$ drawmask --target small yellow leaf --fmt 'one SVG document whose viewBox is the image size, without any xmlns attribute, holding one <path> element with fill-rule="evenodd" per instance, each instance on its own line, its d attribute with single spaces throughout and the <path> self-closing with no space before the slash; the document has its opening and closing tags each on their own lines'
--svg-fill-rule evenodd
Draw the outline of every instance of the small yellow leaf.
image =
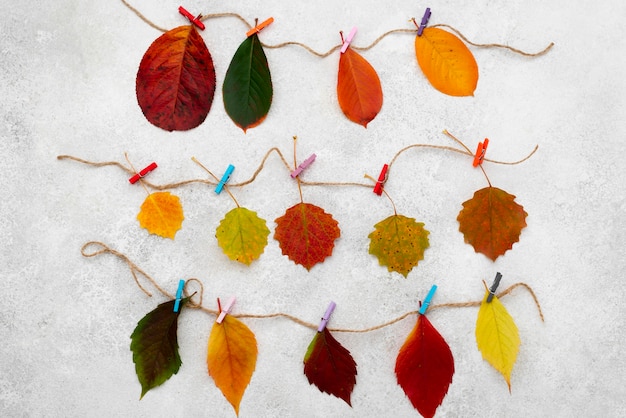
<svg viewBox="0 0 626 418">
<path fill-rule="evenodd" d="M 184 217 L 182 207 L 178 197 L 168 192 L 156 192 L 149 195 L 142 204 L 141 209 L 137 217 L 140 223 L 141 227 L 147 229 L 149 233 L 158 235 L 162 237 L 174 239 L 176 233 L 181 227 Z"/>
<path fill-rule="evenodd" d="M 253 261 L 259 258 L 268 242 L 267 238 L 270 232 L 264 220 L 257 216 L 256 212 L 250 210 L 242 207 L 238 207 L 228 212 L 220 223 L 216 231 L 216 236 L 219 245 L 227 256 L 231 259 L 249 265 Z"/>
<path fill-rule="evenodd" d="M 517 327 L 512 318 L 502 303 L 494 296 L 491 302 L 486 301 L 489 294 L 487 290 L 479 310 L 476 325 L 476 329 L 475 334 L 478 347 L 482 354 L 483 358 L 504 376 L 510 391 L 511 386 L 510 381 L 511 373 L 516 360 L 519 349 L 520 341 L 519 335 Z"/>
<path fill-rule="evenodd" d="M 258 353 L 256 339 L 251 330 L 243 323 L 230 315 L 226 315 L 222 323 L 214 323 L 209 337 L 207 357 L 208 373 L 214 380 L 216 385 L 233 407 L 238 416 L 240 402 L 254 372 Z"/>
<path fill-rule="evenodd" d="M 432 27 L 424 29 L 422 36 L 417 36 L 415 40 L 415 52 L 418 63 L 424 74 L 433 87 L 445 94 L 452 96 L 471 96 L 476 88 L 478 80 L 478 67 L 472 54 L 462 41 L 453 34 L 439 28 Z"/>
</svg>

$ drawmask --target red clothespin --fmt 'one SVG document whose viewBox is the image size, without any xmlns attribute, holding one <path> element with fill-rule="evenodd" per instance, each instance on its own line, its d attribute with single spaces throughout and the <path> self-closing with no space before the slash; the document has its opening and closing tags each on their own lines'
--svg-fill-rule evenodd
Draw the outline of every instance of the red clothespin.
<svg viewBox="0 0 626 418">
<path fill-rule="evenodd" d="M 259 32 L 264 28 L 273 23 L 274 19 L 275 18 L 271 17 L 256 26 L 255 27 L 250 29 L 246 34 L 247 38 L 254 34 Z"/>
<path fill-rule="evenodd" d="M 150 172 L 157 168 L 157 164 L 153 161 L 152 163 L 143 169 L 138 173 L 137 173 L 130 178 L 129 181 L 131 184 L 135 184 L 138 180 L 146 175 Z"/>
<path fill-rule="evenodd" d="M 482 164 L 487 148 L 489 141 L 487 137 L 483 142 L 479 142 L 473 162 L 473 167 L 477 167 L 477 166 Z"/>
<path fill-rule="evenodd" d="M 205 25 L 203 23 L 200 19 L 201 15 L 199 15 L 195 17 L 188 11 L 181 6 L 179 6 L 179 13 L 187 17 L 190 22 L 195 25 L 200 29 L 203 30 L 205 29 Z"/>
<path fill-rule="evenodd" d="M 301 172 L 314 162 L 316 158 L 316 154 L 312 154 L 312 155 L 300 164 L 295 170 L 290 173 L 291 177 L 295 179 Z"/>
<path fill-rule="evenodd" d="M 378 195 L 382 195 L 384 183 L 385 183 L 387 179 L 387 175 L 388 165 L 386 164 L 385 163 L 381 171 L 375 186 L 373 190 L 374 193 Z"/>
<path fill-rule="evenodd" d="M 353 27 L 348 35 L 344 40 L 343 38 L 343 44 L 341 50 L 342 55 L 346 51 L 354 37 L 357 31 L 357 27 Z"/>
</svg>

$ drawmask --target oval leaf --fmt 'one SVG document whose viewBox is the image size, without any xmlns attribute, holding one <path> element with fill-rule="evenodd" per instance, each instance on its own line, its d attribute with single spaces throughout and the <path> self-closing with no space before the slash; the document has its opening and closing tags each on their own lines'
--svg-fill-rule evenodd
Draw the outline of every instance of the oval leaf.
<svg viewBox="0 0 626 418">
<path fill-rule="evenodd" d="M 175 301 L 173 300 L 163 303 L 140 320 L 132 334 L 130 348 L 133 353 L 133 361 L 135 365 L 136 373 L 142 388 L 141 398 L 151 389 L 160 385 L 169 379 L 172 375 L 177 373 L 182 363 L 178 352 L 177 331 L 177 320 L 182 309 L 189 298 L 183 298 L 178 312 L 173 311 Z"/>
<path fill-rule="evenodd" d="M 256 212 L 247 209 L 242 207 L 238 207 L 228 212 L 218 227 L 216 233 L 216 237 L 219 245 L 227 256 L 231 259 L 248 265 L 253 261 L 259 258 L 268 242 L 267 238 L 270 232 L 266 225 L 266 221 L 258 217 Z"/>
<path fill-rule="evenodd" d="M 463 234 L 466 242 L 472 245 L 476 251 L 485 255 L 494 261 L 512 247 L 514 243 L 518 242 L 521 231 L 526 225 L 525 219 L 527 214 L 522 207 L 514 201 L 515 196 L 495 187 L 488 187 L 477 191 L 471 199 L 463 203 L 463 208 L 458 215 L 459 229 Z"/>
<path fill-rule="evenodd" d="M 287 255 L 291 260 L 309 270 L 317 263 L 322 262 L 327 257 L 331 255 L 334 247 L 334 242 L 340 235 L 337 221 L 329 214 L 319 207 L 306 203 L 299 203 L 288 209 L 284 215 L 274 220 L 277 224 L 274 237 L 279 243 L 283 255 Z"/>
<path fill-rule="evenodd" d="M 167 32 L 154 41 L 143 56 L 136 78 L 136 93 L 139 105 L 148 121 L 160 128 L 170 131 L 181 131 L 195 128 L 204 121 L 211 107 L 216 86 L 216 77 L 212 58 L 202 38 L 193 26 L 181 26 Z"/>
<path fill-rule="evenodd" d="M 181 228 L 184 217 L 182 207 L 178 197 L 168 192 L 156 192 L 149 195 L 142 204 L 141 209 L 137 217 L 141 227 L 147 229 L 149 233 L 161 236 L 161 237 L 174 239 L 176 232 Z"/>
<path fill-rule="evenodd" d="M 484 359 L 503 375 L 510 391 L 511 389 L 510 379 L 513 367 L 515 363 L 521 342 L 516 324 L 502 303 L 494 296 L 491 302 L 487 303 L 488 291 L 487 291 L 479 309 L 476 325 L 475 334 L 478 348 Z"/>
<path fill-rule="evenodd" d="M 415 219 L 406 217 L 401 215 L 392 215 L 374 226 L 375 230 L 369 234 L 370 242 L 369 253 L 376 256 L 378 258 L 380 265 L 387 266 L 388 271 L 395 271 L 407 277 L 408 273 L 423 259 L 425 249 L 429 247 L 429 241 L 428 239 L 429 231 L 425 230 L 423 223 L 417 223 Z"/>
<path fill-rule="evenodd" d="M 381 109 L 383 98 L 382 89 L 379 77 L 373 67 L 361 55 L 349 48 L 344 53 L 340 55 L 338 75 L 337 92 L 338 100 L 343 113 L 352 121 L 366 127 L 369 122 L 374 119 Z"/>
<path fill-rule="evenodd" d="M 267 60 L 257 34 L 253 34 L 242 42 L 232 59 L 225 76 L 223 87 L 223 99 L 226 112 L 236 125 L 245 130 L 257 126 L 264 120 L 271 106 L 273 91 L 271 76 Z"/>
<path fill-rule="evenodd" d="M 453 34 L 438 28 L 430 27 L 424 29 L 422 36 L 417 36 L 415 40 L 415 51 L 418 63 L 424 74 L 434 88 L 445 94 L 453 96 L 472 96 L 476 88 L 478 80 L 478 68 L 475 60 L 471 52 L 460 39 Z"/>
<path fill-rule="evenodd" d="M 207 359 L 208 373 L 213 378 L 216 385 L 231 404 L 238 416 L 240 402 L 255 369 L 258 351 L 255 336 L 247 326 L 237 319 L 230 315 L 226 315 L 222 323 L 215 322 L 210 333 L 208 344 Z"/>
<path fill-rule="evenodd" d="M 342 346 L 331 334 L 327 327 L 321 332 L 317 332 L 309 346 L 304 358 L 304 373 L 307 377 L 310 384 L 314 384 L 322 391 L 344 400 L 347 404 L 351 406 L 351 394 L 356 382 L 357 369 L 356 364 L 349 351 Z"/>
<path fill-rule="evenodd" d="M 443 338 L 424 315 L 419 315 L 416 325 L 400 350 L 396 362 L 395 371 L 398 383 L 402 388 L 414 407 L 425 417 L 430 418 L 434 416 L 437 408 L 442 402 L 447 392 L 454 373 L 454 362 L 452 354 L 448 345 Z"/>
</svg>

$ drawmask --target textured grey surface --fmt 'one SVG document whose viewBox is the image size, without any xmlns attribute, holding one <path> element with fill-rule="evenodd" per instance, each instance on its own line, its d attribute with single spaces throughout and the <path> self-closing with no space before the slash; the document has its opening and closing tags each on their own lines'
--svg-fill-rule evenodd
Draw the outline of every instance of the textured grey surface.
<svg viewBox="0 0 626 418">
<path fill-rule="evenodd" d="M 190 132 L 168 133 L 147 123 L 134 96 L 135 74 L 143 53 L 158 34 L 116 0 L 103 2 L 51 1 L 32 6 L 1 1 L 0 143 L 3 194 L 0 204 L 2 302 L 0 306 L 0 415 L 11 416 L 234 416 L 234 412 L 205 371 L 206 343 L 213 318 L 191 310 L 180 317 L 179 336 L 183 365 L 178 374 L 140 400 L 128 339 L 138 320 L 165 299 L 157 295 L 149 299 L 136 286 L 125 264 L 112 256 L 84 259 L 79 250 L 86 241 L 99 240 L 124 253 L 173 293 L 179 278 L 197 277 L 205 283 L 205 305 L 237 294 L 236 312 L 263 313 L 282 311 L 316 323 L 331 298 L 339 304 L 331 322 L 335 327 L 366 328 L 412 310 L 434 282 L 440 286 L 434 303 L 476 300 L 482 295 L 481 278 L 490 281 L 497 270 L 504 274 L 503 287 L 522 280 L 535 289 L 547 319 L 542 324 L 529 296 L 520 290 L 503 300 L 519 327 L 522 343 L 509 394 L 503 379 L 483 361 L 474 341 L 475 308 L 432 311 L 430 319 L 450 344 L 457 372 L 437 416 L 521 417 L 624 416 L 625 330 L 624 289 L 624 124 L 624 2 L 597 2 L 592 10 L 584 1 L 447 2 L 433 7 L 433 23 L 449 23 L 477 42 L 499 42 L 536 52 L 552 40 L 556 47 L 542 58 L 530 59 L 499 50 L 472 48 L 481 72 L 475 98 L 449 98 L 433 90 L 416 67 L 412 35 L 393 35 L 363 54 L 378 71 L 385 95 L 383 109 L 367 130 L 346 120 L 335 101 L 337 54 L 322 60 L 296 47 L 267 51 L 275 87 L 274 103 L 266 122 L 244 135 L 224 114 L 220 86 L 232 55 L 246 32 L 236 19 L 211 20 L 202 34 L 214 58 L 218 82 L 214 105 L 205 123 Z M 124 151 L 138 167 L 157 160 L 159 166 L 149 180 L 164 183 L 205 176 L 189 157 L 194 156 L 217 173 L 234 163 L 234 181 L 248 179 L 270 146 L 291 155 L 293 135 L 298 135 L 300 160 L 315 152 L 318 158 L 304 178 L 314 181 L 363 181 L 364 172 L 373 176 L 400 148 L 417 142 L 452 145 L 440 132 L 446 128 L 471 145 L 489 136 L 491 158 L 516 161 L 539 143 L 539 152 L 522 166 L 485 165 L 494 185 L 514 194 L 530 215 L 518 245 L 494 263 L 464 244 L 456 219 L 462 203 L 486 183 L 465 157 L 440 151 L 411 150 L 398 159 L 387 187 L 401 213 L 425 223 L 431 234 L 424 261 L 405 278 L 388 272 L 366 251 L 372 226 L 393 212 L 388 201 L 360 188 L 304 188 L 305 201 L 321 206 L 339 221 L 342 234 L 331 257 L 308 272 L 285 258 L 272 237 L 262 257 L 248 268 L 227 260 L 215 242 L 214 230 L 233 202 L 198 184 L 177 189 L 185 210 L 184 226 L 173 241 L 148 235 L 135 219 L 146 192 L 127 183 L 126 175 L 116 168 L 93 168 L 55 158 L 62 153 L 97 161 L 124 161 Z M 397 352 L 414 324 L 414 317 L 369 334 L 336 334 L 337 339 L 352 352 L 359 369 L 351 407 L 309 385 L 302 372 L 302 359 L 313 332 L 282 319 L 245 320 L 258 339 L 259 355 L 255 373 L 241 403 L 241 417 L 342 417 L 419 416 L 395 381 L 393 369 Z M 355 45 L 366 45 L 386 30 L 407 26 L 408 17 L 420 17 L 425 6 L 402 0 L 389 4 L 369 0 L 343 2 L 229 2 L 221 5 L 190 1 L 187 8 L 207 13 L 234 11 L 251 20 L 273 15 L 277 22 L 261 34 L 264 42 L 301 41 L 322 52 L 338 42 L 338 31 L 359 27 Z M 241 204 L 259 213 L 274 230 L 274 219 L 299 200 L 296 186 L 274 156 L 255 183 L 234 191 Z M 138 0 L 132 4 L 165 28 L 183 24 L 175 2 Z"/>
</svg>

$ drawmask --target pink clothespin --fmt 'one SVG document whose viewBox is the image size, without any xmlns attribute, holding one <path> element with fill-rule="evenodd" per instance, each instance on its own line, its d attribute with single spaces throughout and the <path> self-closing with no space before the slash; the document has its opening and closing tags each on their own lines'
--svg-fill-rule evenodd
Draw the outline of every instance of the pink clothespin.
<svg viewBox="0 0 626 418">
<path fill-rule="evenodd" d="M 489 142 L 488 138 L 484 138 L 486 139 L 482 142 L 479 142 L 474 158 L 473 163 L 473 167 L 477 167 L 477 166 L 482 164 Z"/>
<path fill-rule="evenodd" d="M 232 308 L 234 304 L 236 299 L 235 297 L 231 297 L 230 299 L 223 310 L 220 307 L 220 314 L 216 320 L 217 324 L 221 324 L 224 319 L 228 313 L 229 313 Z M 218 305 L 219 303 L 219 298 L 218 300 Z"/>
<path fill-rule="evenodd" d="M 271 17 L 259 24 L 253 28 L 252 28 L 246 33 L 246 37 L 250 37 L 252 35 L 256 33 L 258 33 L 264 28 L 273 23 L 274 19 L 275 18 Z"/>
<path fill-rule="evenodd" d="M 349 34 L 348 35 L 343 41 L 343 45 L 342 46 L 341 51 L 342 55 L 346 51 L 355 35 L 357 31 L 357 27 L 353 27 Z"/>
<path fill-rule="evenodd" d="M 321 320 L 320 324 L 318 328 L 318 332 L 322 332 L 325 328 L 336 306 L 335 302 L 331 301 L 324 315 Z"/>
<path fill-rule="evenodd" d="M 179 13 L 187 17 L 190 22 L 195 25 L 200 29 L 203 30 L 205 29 L 205 25 L 203 23 L 200 19 L 201 15 L 199 15 L 195 17 L 188 11 L 181 6 L 179 6 Z"/>
<path fill-rule="evenodd" d="M 157 168 L 157 164 L 153 161 L 152 163 L 143 169 L 138 173 L 137 173 L 130 178 L 129 177 L 129 181 L 131 184 L 135 184 L 138 180 L 146 175 L 150 172 Z"/>
<path fill-rule="evenodd" d="M 311 156 L 304 161 L 293 171 L 290 174 L 292 178 L 296 178 L 301 172 L 314 162 L 316 158 L 316 154 L 312 154 Z"/>
<path fill-rule="evenodd" d="M 373 192 L 378 195 L 382 195 L 384 183 L 385 183 L 387 179 L 387 175 L 388 165 L 386 164 L 385 163 L 379 175 L 378 179 L 374 188 Z"/>
</svg>

